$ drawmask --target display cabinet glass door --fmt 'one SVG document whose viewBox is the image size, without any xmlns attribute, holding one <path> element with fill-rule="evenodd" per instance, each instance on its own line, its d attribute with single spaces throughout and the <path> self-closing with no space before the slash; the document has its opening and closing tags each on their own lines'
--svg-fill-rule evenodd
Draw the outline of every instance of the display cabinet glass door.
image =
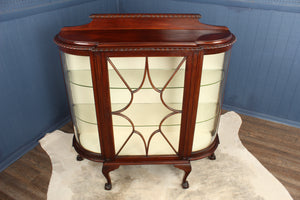
<svg viewBox="0 0 300 200">
<path fill-rule="evenodd" d="M 107 59 L 109 72 L 110 92 L 113 121 L 114 141 L 115 145 L 116 155 L 170 155 L 177 154 L 178 150 L 180 131 L 180 126 L 182 105 L 185 73 L 186 57 L 108 57 Z"/>
</svg>

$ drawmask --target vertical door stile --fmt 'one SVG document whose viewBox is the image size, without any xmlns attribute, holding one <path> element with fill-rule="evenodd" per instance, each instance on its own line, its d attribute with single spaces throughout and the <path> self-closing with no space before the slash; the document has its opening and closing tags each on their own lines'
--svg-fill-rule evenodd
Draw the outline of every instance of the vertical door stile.
<svg viewBox="0 0 300 200">
<path fill-rule="evenodd" d="M 180 133 L 179 156 L 183 159 L 188 159 L 191 155 L 192 151 L 193 139 L 196 122 L 197 111 L 199 94 L 200 94 L 200 88 L 202 69 L 203 55 L 203 51 L 197 51 L 192 53 L 187 56 L 186 70 L 185 74 L 184 91 L 182 113 Z"/>
<path fill-rule="evenodd" d="M 101 149 L 101 153 L 105 161 L 109 161 L 113 159 L 115 155 L 114 141 L 112 121 L 111 106 L 109 87 L 108 69 L 107 65 L 106 56 L 103 52 L 91 52 L 90 56 L 91 58 L 91 67 L 93 84 L 93 88 L 95 100 L 95 104 L 97 117 L 99 136 Z"/>
</svg>

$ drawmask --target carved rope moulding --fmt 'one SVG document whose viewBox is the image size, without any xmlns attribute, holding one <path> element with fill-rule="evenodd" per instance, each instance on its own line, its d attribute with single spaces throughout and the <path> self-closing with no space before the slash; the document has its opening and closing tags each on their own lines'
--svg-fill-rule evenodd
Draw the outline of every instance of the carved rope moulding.
<svg viewBox="0 0 300 200">
<path fill-rule="evenodd" d="M 130 14 L 124 14 L 120 15 L 116 14 L 117 15 L 92 15 L 89 17 L 93 19 L 96 18 L 201 18 L 201 15 L 197 14 L 188 15 L 184 14 L 145 14 L 134 14 L 128 15 Z"/>
</svg>

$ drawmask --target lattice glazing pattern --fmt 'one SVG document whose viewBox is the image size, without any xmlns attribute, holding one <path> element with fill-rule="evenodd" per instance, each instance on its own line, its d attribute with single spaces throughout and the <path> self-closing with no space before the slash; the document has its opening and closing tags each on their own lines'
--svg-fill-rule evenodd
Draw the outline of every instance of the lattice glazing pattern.
<svg viewBox="0 0 300 200">
<path fill-rule="evenodd" d="M 186 57 L 110 57 L 108 59 L 111 101 L 112 109 L 114 132 L 116 152 L 116 156 L 121 155 L 148 155 L 177 154 L 178 149 L 181 112 L 183 94 L 185 65 Z"/>
</svg>

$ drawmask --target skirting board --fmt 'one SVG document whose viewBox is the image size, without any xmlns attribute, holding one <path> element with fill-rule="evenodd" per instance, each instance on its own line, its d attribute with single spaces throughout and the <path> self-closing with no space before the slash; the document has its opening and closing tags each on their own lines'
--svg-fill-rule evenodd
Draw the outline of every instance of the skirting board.
<svg viewBox="0 0 300 200">
<path fill-rule="evenodd" d="M 70 121 L 70 116 L 67 116 L 58 122 L 52 125 L 44 131 L 41 132 L 38 136 L 28 143 L 19 148 L 18 150 L 13 153 L 8 157 L 0 162 L 0 172 L 7 168 L 7 167 L 20 158 L 25 154 L 31 150 L 37 145 L 39 144 L 39 140 L 44 137 L 46 133 L 48 133 L 52 132 L 57 129 L 58 129 Z"/>
<path fill-rule="evenodd" d="M 222 107 L 224 110 L 233 111 L 237 112 L 238 113 L 254 117 L 270 121 L 291 126 L 298 128 L 300 128 L 300 122 L 290 120 L 273 116 L 261 113 L 255 112 L 256 111 L 251 111 L 244 109 L 233 106 L 227 105 L 224 104 Z"/>
</svg>

